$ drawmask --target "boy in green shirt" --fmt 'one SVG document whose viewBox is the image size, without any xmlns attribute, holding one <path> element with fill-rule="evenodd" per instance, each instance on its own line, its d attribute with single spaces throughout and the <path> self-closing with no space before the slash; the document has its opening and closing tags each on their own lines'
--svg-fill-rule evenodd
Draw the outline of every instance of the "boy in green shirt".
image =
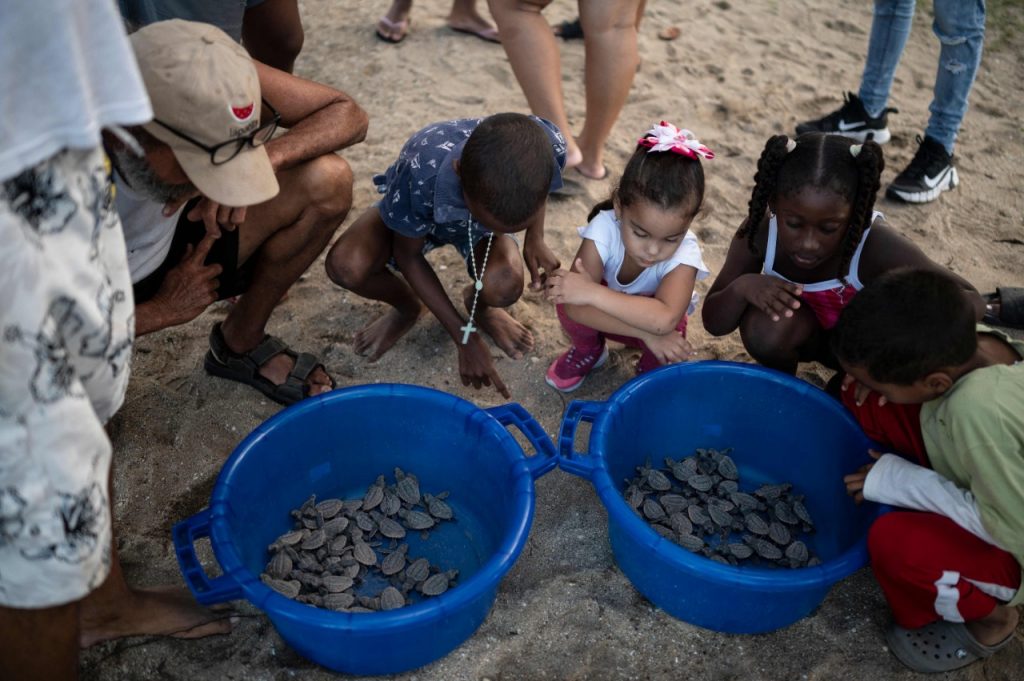
<svg viewBox="0 0 1024 681">
<path fill-rule="evenodd" d="M 904 270 L 892 273 L 865 287 L 843 312 L 834 334 L 833 349 L 847 375 L 843 398 L 871 436 L 886 445 L 902 443 L 917 463 L 893 454 L 871 453 L 878 461 L 844 478 L 849 493 L 858 501 L 865 499 L 908 509 L 883 515 L 871 529 L 868 542 L 874 571 L 897 622 L 887 633 L 890 650 L 905 664 L 916 671 L 945 672 L 989 656 L 1012 642 L 1019 615 L 1014 606 L 1024 601 L 1020 572 L 1024 561 L 1024 358 L 1024 345 L 975 322 L 975 313 L 952 280 L 933 272 Z M 919 417 L 919 435 L 908 437 Z"/>
</svg>

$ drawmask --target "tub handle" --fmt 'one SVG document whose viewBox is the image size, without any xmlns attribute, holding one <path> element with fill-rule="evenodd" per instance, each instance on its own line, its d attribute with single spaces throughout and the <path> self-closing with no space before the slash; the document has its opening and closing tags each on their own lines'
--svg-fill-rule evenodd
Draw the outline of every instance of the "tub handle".
<svg viewBox="0 0 1024 681">
<path fill-rule="evenodd" d="M 199 603 L 206 605 L 219 603 L 240 598 L 243 592 L 234 579 L 226 575 L 213 578 L 208 577 L 196 555 L 194 545 L 196 539 L 210 536 L 210 509 L 206 508 L 196 514 L 175 524 L 172 531 L 172 537 L 180 569 L 187 584 Z"/>
<path fill-rule="evenodd" d="M 515 426 L 535 448 L 536 452 L 534 456 L 526 458 L 526 463 L 531 472 L 532 478 L 537 479 L 557 466 L 558 459 L 553 442 L 540 425 L 524 407 L 517 403 L 510 403 L 485 410 L 504 426 Z"/>
<path fill-rule="evenodd" d="M 578 476 L 590 479 L 596 466 L 594 460 L 588 456 L 586 452 L 578 452 L 574 450 L 576 432 L 581 421 L 592 423 L 605 407 L 605 402 L 574 400 L 569 404 L 561 425 L 558 438 L 559 444 L 559 465 L 563 470 Z"/>
</svg>

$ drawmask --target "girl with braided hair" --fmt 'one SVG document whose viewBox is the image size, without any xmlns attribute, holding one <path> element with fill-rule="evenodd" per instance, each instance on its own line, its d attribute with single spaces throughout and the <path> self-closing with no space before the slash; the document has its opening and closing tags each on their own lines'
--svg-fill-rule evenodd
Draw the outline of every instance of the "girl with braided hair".
<svg viewBox="0 0 1024 681">
<path fill-rule="evenodd" d="M 793 374 L 801 361 L 818 361 L 832 368 L 839 368 L 828 346 L 828 332 L 837 322 L 841 311 L 864 284 L 893 269 L 903 267 L 944 272 L 955 279 L 978 310 L 979 320 L 985 311 L 982 298 L 971 284 L 930 260 L 917 246 L 894 230 L 874 207 L 884 163 L 881 147 L 871 140 L 861 144 L 843 136 L 809 133 L 792 139 L 780 134 L 769 139 L 761 155 L 746 218 L 733 239 L 724 264 L 705 301 L 702 314 L 706 331 L 719 337 L 739 328 L 746 351 L 761 364 Z"/>
</svg>

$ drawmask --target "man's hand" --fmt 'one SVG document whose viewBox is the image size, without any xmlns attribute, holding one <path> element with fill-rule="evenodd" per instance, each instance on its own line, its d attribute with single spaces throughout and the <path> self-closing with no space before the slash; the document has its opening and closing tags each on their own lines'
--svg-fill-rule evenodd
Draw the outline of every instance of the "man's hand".
<svg viewBox="0 0 1024 681">
<path fill-rule="evenodd" d="M 224 230 L 233 231 L 246 219 L 247 207 L 231 207 L 223 205 L 204 197 L 186 214 L 187 219 L 194 222 L 201 220 L 205 226 L 207 233 L 215 238 L 219 238 Z M 164 205 L 163 212 L 165 216 L 173 215 L 180 207 L 188 201 L 199 196 L 198 190 Z"/>
<path fill-rule="evenodd" d="M 208 234 L 194 247 L 189 245 L 180 263 L 168 271 L 158 291 L 149 302 L 159 309 L 162 328 L 183 324 L 195 318 L 217 299 L 218 277 L 223 268 L 218 264 L 205 265 L 204 262 L 215 240 L 214 236 Z"/>
<path fill-rule="evenodd" d="M 670 364 L 690 360 L 696 354 L 692 347 L 679 331 L 674 330 L 664 335 L 644 334 L 641 339 L 656 357 L 661 364 Z"/>
<path fill-rule="evenodd" d="M 549 275 L 560 267 L 559 261 L 545 243 L 542 236 L 531 236 L 532 230 L 528 230 L 525 237 L 523 251 L 523 256 L 531 278 L 530 288 L 535 291 L 543 288 L 545 281 Z"/>
<path fill-rule="evenodd" d="M 511 394 L 494 367 L 488 347 L 478 334 L 471 334 L 466 345 L 458 344 L 459 360 L 459 370 L 463 385 L 467 386 L 471 385 L 478 390 L 482 386 L 492 385 L 507 399 L 511 398 Z"/>
<path fill-rule="evenodd" d="M 576 259 L 576 271 L 557 269 L 548 275 L 546 283 L 546 296 L 548 300 L 556 304 L 588 305 L 592 303 L 590 295 L 595 291 L 594 287 L 601 284 L 595 284 L 585 272 L 581 259 Z"/>
<path fill-rule="evenodd" d="M 868 463 L 863 466 L 855 473 L 847 475 L 843 478 L 846 488 L 847 494 L 853 497 L 855 503 L 859 504 L 864 501 L 863 490 L 866 478 L 873 467 L 875 463 Z M 871 449 L 868 454 L 877 461 L 882 456 L 881 452 Z"/>
</svg>

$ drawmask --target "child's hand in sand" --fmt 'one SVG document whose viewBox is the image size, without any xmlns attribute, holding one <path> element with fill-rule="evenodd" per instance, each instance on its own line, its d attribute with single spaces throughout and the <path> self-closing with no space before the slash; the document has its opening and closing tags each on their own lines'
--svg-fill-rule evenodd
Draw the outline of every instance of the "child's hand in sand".
<svg viewBox="0 0 1024 681">
<path fill-rule="evenodd" d="M 874 462 L 863 465 L 856 473 L 847 475 L 843 478 L 846 488 L 847 494 L 853 497 L 855 503 L 859 504 L 864 501 L 863 491 L 866 479 L 870 471 L 874 467 Z M 876 461 L 880 458 L 882 453 L 870 448 L 869 455 Z"/>
<path fill-rule="evenodd" d="M 764 312 L 774 321 L 778 321 L 784 317 L 792 317 L 795 309 L 799 308 L 801 304 L 799 298 L 802 292 L 802 286 L 788 282 L 772 276 L 760 274 L 749 274 L 741 276 L 734 282 L 740 286 L 740 291 L 743 296 L 750 304 Z"/>
<path fill-rule="evenodd" d="M 459 357 L 459 370 L 463 385 L 468 386 L 472 385 L 475 389 L 493 385 L 507 399 L 511 398 L 511 394 L 493 365 L 489 348 L 478 334 L 470 334 L 467 343 L 458 345 Z"/>
<path fill-rule="evenodd" d="M 695 356 L 696 352 L 679 331 L 673 330 L 664 335 L 644 334 L 642 340 L 662 365 L 687 361 Z"/>
<path fill-rule="evenodd" d="M 530 288 L 537 291 L 541 290 L 550 274 L 560 268 L 560 262 L 541 237 L 532 237 L 533 230 L 528 230 L 525 238 L 523 250 L 523 257 L 531 278 Z"/>
<path fill-rule="evenodd" d="M 549 301 L 557 304 L 592 305 L 591 295 L 602 287 L 591 280 L 590 276 L 585 273 L 581 259 L 576 259 L 574 271 L 558 269 L 548 275 L 546 296 Z"/>
</svg>

